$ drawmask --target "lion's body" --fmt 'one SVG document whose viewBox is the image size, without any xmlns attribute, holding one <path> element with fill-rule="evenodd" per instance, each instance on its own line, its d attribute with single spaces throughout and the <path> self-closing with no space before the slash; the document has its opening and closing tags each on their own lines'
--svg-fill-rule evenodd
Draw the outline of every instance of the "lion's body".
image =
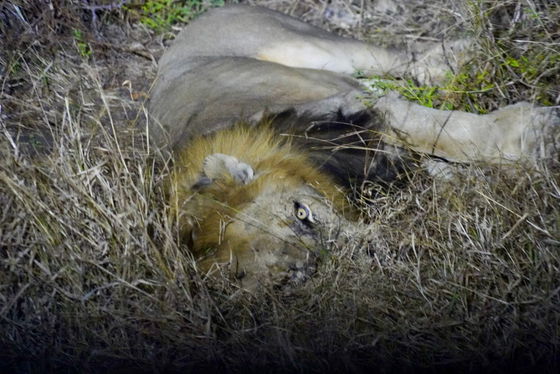
<svg viewBox="0 0 560 374">
<path fill-rule="evenodd" d="M 376 74 L 401 74 L 408 72 L 424 83 L 441 80 L 455 54 L 446 55 L 439 43 L 416 54 L 378 48 L 356 40 L 341 38 L 277 12 L 257 7 L 231 6 L 209 11 L 186 27 L 162 57 L 150 104 L 150 140 L 174 152 L 175 166 L 171 186 L 171 204 L 185 239 L 207 269 L 213 263 L 225 262 L 236 267 L 236 271 L 283 273 L 321 246 L 320 233 L 309 235 L 296 222 L 294 207 L 298 196 L 315 196 L 310 200 L 319 201 L 326 226 L 336 226 L 342 199 L 331 175 L 340 183 L 347 179 L 386 179 L 398 154 L 391 151 L 403 147 L 458 162 L 482 161 L 493 162 L 529 160 L 548 155 L 546 144 L 557 144 L 559 140 L 548 139 L 544 131 L 559 121 L 551 108 L 537 108 L 527 103 L 512 105 L 486 115 L 430 109 L 407 101 L 391 93 L 375 99 L 369 108 L 364 102 L 362 85 L 348 74 L 356 70 Z M 278 134 L 291 134 L 296 147 Z M 232 128 L 240 120 L 247 125 Z M 201 253 L 213 249 L 207 257 Z M 270 124 L 262 127 L 263 118 Z"/>
</svg>

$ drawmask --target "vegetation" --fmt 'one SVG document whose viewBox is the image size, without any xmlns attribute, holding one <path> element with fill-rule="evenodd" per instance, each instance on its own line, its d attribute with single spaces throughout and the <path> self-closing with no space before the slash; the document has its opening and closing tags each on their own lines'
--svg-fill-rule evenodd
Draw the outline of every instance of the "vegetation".
<svg viewBox="0 0 560 374">
<path fill-rule="evenodd" d="M 181 1 L 175 0 L 149 0 L 144 2 L 139 6 L 130 5 L 125 8 L 138 16 L 141 23 L 154 30 L 159 32 L 169 30 L 171 26 L 179 22 L 187 22 L 201 12 L 201 10 L 206 8 L 208 4 L 203 1 L 197 0 L 186 0 Z M 224 4 L 224 0 L 212 0 L 209 2 L 211 6 L 220 6 Z"/>
<path fill-rule="evenodd" d="M 492 370 L 557 372 L 560 367 L 560 163 L 555 159 L 534 169 L 521 165 L 505 168 L 482 165 L 468 166 L 450 182 L 435 180 L 419 170 L 404 176 L 408 183 L 369 195 L 370 185 L 357 192 L 365 220 L 363 234 L 341 248 L 330 248 L 315 276 L 299 289 L 262 289 L 259 294 L 248 294 L 227 279 L 205 279 L 185 247 L 177 246 L 176 229 L 168 222 L 162 182 L 168 174 L 168 160 L 146 142 L 144 102 L 155 74 L 155 61 L 161 53 L 170 24 L 188 19 L 216 2 L 172 2 L 153 0 L 151 8 L 120 2 L 51 1 L 47 7 L 34 2 L 12 0 L 0 4 L 0 169 L 0 313 L 0 372 L 182 372 L 216 368 L 226 371 L 268 370 L 285 371 L 367 370 L 373 366 L 381 371 L 449 370 L 464 371 Z M 560 6 L 547 0 L 470 1 L 466 8 L 454 1 L 438 0 L 438 7 L 414 0 L 404 3 L 389 17 L 373 8 L 375 2 L 347 1 L 342 9 L 362 22 L 351 33 L 389 45 L 385 31 L 403 38 L 410 35 L 436 39 L 446 35 L 474 35 L 478 54 L 443 87 L 433 91 L 407 82 L 400 92 L 428 105 L 484 111 L 521 100 L 559 105 Z M 262 0 L 253 2 L 285 10 L 346 34 L 351 31 L 321 20 L 327 1 Z M 155 27 L 141 17 L 153 19 Z"/>
<path fill-rule="evenodd" d="M 493 1 L 475 0 L 467 2 L 462 11 L 466 13 L 467 19 L 461 19 L 469 26 L 464 28 L 468 33 L 462 37 L 474 38 L 474 48 L 471 60 L 466 62 L 458 72 L 450 71 L 446 82 L 441 86 L 420 87 L 414 81 L 380 80 L 377 88 L 384 90 L 395 90 L 405 97 L 422 105 L 443 109 L 454 109 L 480 113 L 486 113 L 509 103 L 526 100 L 543 105 L 558 105 L 559 101 L 558 75 L 560 74 L 560 31 L 558 21 L 560 6 L 556 4 L 528 1 L 524 2 L 508 1 L 500 3 Z"/>
<path fill-rule="evenodd" d="M 84 58 L 88 58 L 91 54 L 92 52 L 90 47 L 87 42 L 84 41 L 84 37 L 82 31 L 78 29 L 74 29 L 72 35 L 73 33 L 74 40 L 78 51 L 80 56 Z"/>
</svg>

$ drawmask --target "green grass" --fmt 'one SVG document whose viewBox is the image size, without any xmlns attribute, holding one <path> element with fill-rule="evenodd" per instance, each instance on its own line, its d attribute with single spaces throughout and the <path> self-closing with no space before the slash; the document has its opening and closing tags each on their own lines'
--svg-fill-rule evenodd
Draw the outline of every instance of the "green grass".
<svg viewBox="0 0 560 374">
<path fill-rule="evenodd" d="M 91 47 L 89 45 L 84 39 L 84 35 L 82 31 L 78 29 L 74 29 L 72 32 L 76 46 L 77 50 L 81 57 L 86 58 L 86 59 L 90 57 L 92 53 Z"/>
<path fill-rule="evenodd" d="M 469 35 L 474 35 L 474 46 L 469 60 L 455 73 L 449 72 L 446 81 L 438 86 L 421 87 L 412 80 L 396 80 L 392 77 L 374 77 L 376 89 L 397 91 L 407 99 L 428 107 L 440 109 L 452 109 L 478 113 L 487 113 L 508 103 L 526 100 L 545 106 L 557 105 L 560 92 L 557 78 L 560 74 L 560 39 L 557 20 L 560 16 L 560 5 L 548 2 L 530 2 L 506 1 L 501 3 L 487 0 L 474 0 L 466 3 L 465 8 L 469 15 L 468 24 Z"/>
<path fill-rule="evenodd" d="M 143 2 L 139 7 L 132 4 L 125 8 L 136 15 L 141 23 L 157 32 L 168 31 L 175 23 L 185 23 L 200 13 L 207 5 L 208 1 L 196 0 L 150 0 Z M 224 6 L 224 0 L 211 0 L 209 6 Z"/>
</svg>

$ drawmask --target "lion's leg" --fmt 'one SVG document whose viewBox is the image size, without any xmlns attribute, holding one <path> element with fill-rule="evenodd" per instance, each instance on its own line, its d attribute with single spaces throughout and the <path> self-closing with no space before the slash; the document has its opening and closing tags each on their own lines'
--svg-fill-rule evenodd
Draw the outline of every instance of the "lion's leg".
<svg viewBox="0 0 560 374">
<path fill-rule="evenodd" d="M 390 94 L 378 99 L 374 108 L 384 114 L 386 123 L 392 130 L 384 135 L 384 140 L 391 144 L 407 146 L 418 152 L 436 155 L 456 162 L 483 161 L 497 162 L 501 161 L 532 160 L 550 156 L 550 146 L 557 146 L 559 141 L 560 119 L 555 108 L 535 107 L 527 103 L 520 103 L 506 107 L 485 115 L 481 115 L 457 111 L 445 111 L 428 108 L 401 99 L 395 94 Z"/>
<path fill-rule="evenodd" d="M 344 38 L 312 26 L 289 16 L 261 7 L 232 6 L 209 11 L 187 26 L 184 31 L 177 36 L 175 43 L 160 60 L 160 69 L 165 69 L 175 64 L 180 64 L 185 56 L 219 56 L 244 57 L 281 64 L 290 67 L 326 70 L 338 73 L 351 74 L 360 71 L 370 75 L 381 75 L 388 74 L 396 76 L 411 74 L 421 82 L 427 84 L 442 80 L 446 72 L 453 69 L 456 64 L 454 53 L 457 48 L 464 49 L 465 43 L 446 43 L 444 48 L 441 43 L 422 44 L 413 42 L 407 50 L 378 47 L 355 39 Z"/>
<path fill-rule="evenodd" d="M 293 109 L 301 116 L 312 119 L 320 118 L 333 112 L 353 113 L 365 109 L 365 105 L 356 99 L 360 92 L 360 85 L 355 81 L 345 76 L 328 71 L 290 68 L 282 65 L 248 58 L 224 57 L 203 59 L 196 64 L 192 63 L 187 72 L 166 71 L 160 74 L 153 90 L 150 102 L 150 112 L 154 119 L 152 126 L 152 140 L 161 145 L 167 144 L 176 149 L 182 147 L 191 137 L 213 132 L 229 126 L 237 121 L 250 119 L 256 122 L 266 115 L 272 115 Z"/>
<path fill-rule="evenodd" d="M 333 38 L 325 39 L 315 36 L 301 35 L 299 39 L 295 39 L 263 46 L 255 57 L 261 60 L 274 62 L 293 67 L 327 70 L 351 75 L 357 71 L 370 75 L 391 75 L 399 77 L 406 75 L 412 76 L 419 82 L 426 85 L 443 82 L 447 73 L 456 70 L 470 44 L 469 40 L 459 40 L 445 44 L 435 43 L 420 45 L 411 45 L 409 51 L 403 51 L 395 49 L 386 49 L 354 40 L 341 38 Z"/>
</svg>

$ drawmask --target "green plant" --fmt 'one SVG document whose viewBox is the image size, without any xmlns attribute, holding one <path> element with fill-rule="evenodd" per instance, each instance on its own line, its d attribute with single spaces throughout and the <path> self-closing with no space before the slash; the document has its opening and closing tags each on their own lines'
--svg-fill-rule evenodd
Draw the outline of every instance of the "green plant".
<svg viewBox="0 0 560 374">
<path fill-rule="evenodd" d="M 485 93 L 483 97 L 477 96 L 479 103 L 489 111 L 505 104 L 528 99 L 543 105 L 554 105 L 559 95 L 557 78 L 560 72 L 560 59 L 558 19 L 560 8 L 557 2 L 520 2 L 510 1 L 497 3 L 485 0 L 475 0 L 466 2 L 470 17 L 471 28 L 477 37 L 477 46 L 478 54 L 474 56 L 472 65 L 462 70 L 467 78 L 458 83 L 463 87 L 495 87 Z"/>
<path fill-rule="evenodd" d="M 455 76 L 450 75 L 445 86 L 418 86 L 412 79 L 400 80 L 392 78 L 385 78 L 378 76 L 370 77 L 367 82 L 371 91 L 375 94 L 385 94 L 390 91 L 394 91 L 398 93 L 408 100 L 415 102 L 426 107 L 444 110 L 452 110 L 461 108 L 451 94 L 466 94 L 467 92 L 460 90 L 457 81 L 462 78 L 459 75 Z"/>
<path fill-rule="evenodd" d="M 560 8 L 557 4 L 546 2 L 497 2 L 485 0 L 473 0 L 467 2 L 469 28 L 476 45 L 472 52 L 471 60 L 465 64 L 454 74 L 449 74 L 445 83 L 438 87 L 419 87 L 410 80 L 381 79 L 381 77 L 373 77 L 373 90 L 396 91 L 404 97 L 425 106 L 440 109 L 453 109 L 479 113 L 486 113 L 505 105 L 524 100 L 528 100 L 543 105 L 556 105 L 560 96 L 558 81 L 560 73 L 560 42 L 557 18 L 560 13 Z"/>
<path fill-rule="evenodd" d="M 91 56 L 92 52 L 90 45 L 85 41 L 84 35 L 82 31 L 78 29 L 74 29 L 73 28 L 72 33 L 76 47 L 81 57 L 85 58 L 89 58 Z"/>
<path fill-rule="evenodd" d="M 140 22 L 152 29 L 159 32 L 167 30 L 174 24 L 178 22 L 187 22 L 202 11 L 206 2 L 201 0 L 188 0 L 184 1 L 170 0 L 149 0 L 144 3 L 137 12 L 140 17 Z M 224 4 L 223 0 L 210 0 L 210 6 L 221 6 Z"/>
<path fill-rule="evenodd" d="M 558 71 L 560 64 L 560 52 L 556 53 L 552 53 L 534 49 L 529 49 L 526 53 L 518 57 L 515 57 L 505 52 L 500 67 L 526 84 L 536 87 L 537 91 L 537 98 L 543 105 L 554 105 L 550 97 L 543 92 L 547 89 L 547 81 L 540 82 L 541 76 L 552 70 Z"/>
</svg>

